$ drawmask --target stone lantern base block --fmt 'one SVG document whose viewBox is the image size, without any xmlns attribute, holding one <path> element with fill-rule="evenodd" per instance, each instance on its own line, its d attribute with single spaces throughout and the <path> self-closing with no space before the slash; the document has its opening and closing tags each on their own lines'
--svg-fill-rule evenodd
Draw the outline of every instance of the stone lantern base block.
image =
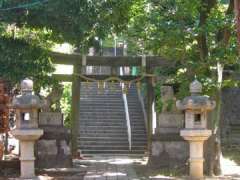
<svg viewBox="0 0 240 180">
<path fill-rule="evenodd" d="M 72 157 L 70 149 L 70 133 L 67 129 L 62 126 L 59 126 L 49 125 L 47 126 L 39 126 L 44 130 L 44 134 L 41 138 L 37 143 L 37 162 L 36 164 L 38 168 L 65 168 L 72 167 Z"/>
<path fill-rule="evenodd" d="M 153 137 L 152 142 L 151 150 L 151 154 L 149 158 L 148 165 L 152 167 L 153 168 L 177 168 L 181 169 L 184 173 L 187 169 L 186 163 L 189 157 L 189 147 L 188 143 L 181 138 L 178 134 L 158 134 Z"/>
<path fill-rule="evenodd" d="M 35 166 L 34 148 L 34 144 L 37 139 L 43 134 L 43 130 L 39 129 L 15 129 L 11 131 L 12 135 L 16 137 L 16 138 L 20 140 L 20 144 L 21 152 L 20 160 L 21 178 L 24 179 L 33 179 L 31 178 L 35 177 Z"/>
<path fill-rule="evenodd" d="M 21 178 L 30 179 L 35 177 L 35 174 L 34 161 L 21 161 Z"/>
<path fill-rule="evenodd" d="M 190 146 L 190 161 L 189 159 L 190 165 L 190 177 L 193 179 L 203 179 L 203 164 L 204 160 L 203 155 L 203 147 L 204 141 L 205 141 L 209 138 L 211 134 L 211 130 L 197 129 L 185 129 L 180 131 L 180 135 L 187 141 L 189 142 Z"/>
<path fill-rule="evenodd" d="M 192 177 L 192 179 L 203 179 L 204 175 L 203 177 L 203 160 L 204 162 L 203 158 L 199 158 L 201 159 L 190 159 L 190 177 Z"/>
</svg>

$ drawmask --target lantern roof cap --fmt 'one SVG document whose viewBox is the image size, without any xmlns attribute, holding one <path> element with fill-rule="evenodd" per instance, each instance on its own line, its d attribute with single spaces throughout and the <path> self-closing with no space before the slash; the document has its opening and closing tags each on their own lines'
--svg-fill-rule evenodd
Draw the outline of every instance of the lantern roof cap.
<svg viewBox="0 0 240 180">
<path fill-rule="evenodd" d="M 33 89 L 33 81 L 31 79 L 27 78 L 23 80 L 22 79 L 21 86 L 21 91 L 23 92 L 27 92 L 25 91 L 30 92 L 31 91 L 32 93 Z"/>
<path fill-rule="evenodd" d="M 38 96 L 33 94 L 33 81 L 27 78 L 28 79 L 24 79 L 21 83 L 21 90 L 22 94 L 17 96 L 13 98 L 12 104 L 12 108 L 25 109 L 37 109 L 41 108 L 43 104 L 39 97 Z"/>
<path fill-rule="evenodd" d="M 195 79 L 190 85 L 190 91 L 191 95 L 186 97 L 182 100 L 181 101 L 177 101 L 176 104 L 177 108 L 181 110 L 194 110 L 209 111 L 213 109 L 214 109 L 215 105 L 216 105 L 215 101 L 210 100 L 208 96 L 201 95 L 202 91 L 202 85 L 199 81 Z"/>
<path fill-rule="evenodd" d="M 190 93 L 193 94 L 198 94 L 202 93 L 202 85 L 196 78 L 190 85 L 189 90 L 190 88 Z"/>
</svg>

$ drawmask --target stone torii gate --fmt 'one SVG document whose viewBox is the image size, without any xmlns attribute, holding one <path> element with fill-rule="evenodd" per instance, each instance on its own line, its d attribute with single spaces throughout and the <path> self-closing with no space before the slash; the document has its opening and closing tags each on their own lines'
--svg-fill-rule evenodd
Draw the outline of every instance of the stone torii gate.
<svg viewBox="0 0 240 180">
<path fill-rule="evenodd" d="M 59 74 L 55 74 L 53 75 L 57 80 L 65 82 L 72 82 L 72 97 L 71 110 L 72 128 L 71 126 L 72 134 L 72 139 L 71 137 L 72 145 L 72 152 L 74 156 L 77 152 L 77 141 L 78 131 L 80 116 L 80 83 L 87 80 L 76 74 L 81 74 L 82 68 L 89 66 L 107 66 L 111 68 L 111 75 L 83 75 L 88 78 L 93 78 L 100 81 L 112 76 L 119 78 L 122 80 L 129 81 L 137 78 L 139 76 L 126 75 L 120 76 L 116 74 L 117 68 L 124 67 L 141 67 L 142 72 L 145 73 L 144 80 L 147 84 L 147 123 L 148 145 L 148 152 L 151 148 L 152 126 L 152 106 L 155 98 L 153 85 L 154 79 L 153 72 L 156 67 L 167 67 L 174 66 L 174 64 L 160 57 L 152 56 L 89 56 L 85 56 L 78 54 L 65 54 L 53 52 L 51 53 L 52 59 L 54 64 L 67 65 L 73 65 L 73 75 Z"/>
</svg>

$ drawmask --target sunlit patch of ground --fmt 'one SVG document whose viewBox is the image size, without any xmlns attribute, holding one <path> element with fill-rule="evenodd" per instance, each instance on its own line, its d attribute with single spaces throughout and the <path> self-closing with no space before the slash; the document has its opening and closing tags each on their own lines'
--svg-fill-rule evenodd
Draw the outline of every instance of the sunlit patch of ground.
<svg viewBox="0 0 240 180">
<path fill-rule="evenodd" d="M 225 175 L 239 175 L 240 178 L 240 165 L 236 163 L 237 162 L 226 157 L 222 157 L 221 163 L 222 173 Z"/>
<path fill-rule="evenodd" d="M 68 168 L 46 169 L 48 170 L 38 172 L 39 178 L 37 179 L 44 180 L 75 180 L 73 179 L 79 180 L 83 179 L 84 174 L 85 175 L 84 180 L 101 180 L 116 179 L 116 177 L 122 180 L 128 179 L 135 180 L 170 180 L 174 179 L 179 180 L 187 180 L 188 178 L 185 171 L 180 167 L 171 169 L 162 169 L 155 169 L 147 165 L 148 159 L 147 157 L 127 156 L 97 156 L 95 157 L 87 157 L 83 160 L 74 160 L 74 168 Z M 222 176 L 214 177 L 206 177 L 205 180 L 240 180 L 240 176 L 239 151 L 235 151 L 230 153 L 224 153 L 224 157 L 222 157 L 221 162 L 223 174 Z"/>
<path fill-rule="evenodd" d="M 236 179 L 240 180 L 240 150 L 238 149 L 223 148 L 223 156 L 221 158 L 221 166 L 222 172 L 225 177 L 230 177 L 235 180 Z"/>
</svg>

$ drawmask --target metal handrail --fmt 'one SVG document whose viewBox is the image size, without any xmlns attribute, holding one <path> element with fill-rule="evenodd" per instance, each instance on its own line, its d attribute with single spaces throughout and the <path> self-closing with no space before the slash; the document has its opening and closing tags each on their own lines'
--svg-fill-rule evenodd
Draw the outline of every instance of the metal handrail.
<svg viewBox="0 0 240 180">
<path fill-rule="evenodd" d="M 126 92 L 124 92 L 125 86 L 124 88 L 125 84 L 123 83 L 121 84 L 122 90 L 122 95 L 124 103 L 125 114 L 126 118 L 127 129 L 128 135 L 129 148 L 130 152 L 132 148 L 132 137 L 131 126 L 129 112 L 127 97 Z M 120 71 L 120 75 L 123 75 L 124 74 L 123 69 L 121 66 Z"/>
<path fill-rule="evenodd" d="M 129 112 L 128 105 L 127 96 L 125 92 L 123 90 L 122 92 L 124 93 L 122 93 L 124 104 L 126 119 L 127 128 L 128 134 L 129 150 L 131 151 L 132 147 L 132 139 L 131 126 Z M 124 88 L 124 84 L 122 84 L 122 91 Z"/>
</svg>

